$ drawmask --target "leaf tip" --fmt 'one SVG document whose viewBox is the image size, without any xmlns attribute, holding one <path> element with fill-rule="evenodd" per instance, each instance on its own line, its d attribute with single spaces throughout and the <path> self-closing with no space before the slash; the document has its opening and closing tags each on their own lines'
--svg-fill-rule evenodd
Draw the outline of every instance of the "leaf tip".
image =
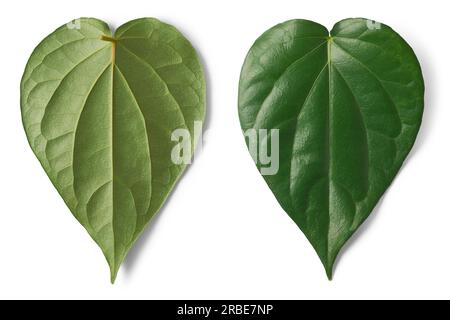
<svg viewBox="0 0 450 320">
<path fill-rule="evenodd" d="M 114 284 L 117 277 L 118 271 L 119 269 L 120 268 L 113 265 L 111 265 L 110 268 L 110 278 L 111 284 Z"/>
<path fill-rule="evenodd" d="M 117 271 L 115 271 L 111 270 L 111 276 L 110 278 L 111 284 L 114 284 L 117 276 Z"/>
<path fill-rule="evenodd" d="M 330 263 L 324 264 L 325 269 L 328 280 L 331 281 L 333 280 L 333 272 L 334 262 Z"/>
<path fill-rule="evenodd" d="M 330 268 L 326 268 L 326 273 L 329 281 L 332 281 L 333 280 L 333 276 L 332 267 Z"/>
</svg>

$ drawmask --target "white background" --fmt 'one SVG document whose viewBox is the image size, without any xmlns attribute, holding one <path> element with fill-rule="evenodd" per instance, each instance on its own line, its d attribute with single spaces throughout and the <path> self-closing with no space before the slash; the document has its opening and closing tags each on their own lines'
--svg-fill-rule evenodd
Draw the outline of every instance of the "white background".
<svg viewBox="0 0 450 320">
<path fill-rule="evenodd" d="M 343 1 L 282 1 L 187 1 L 183 0 L 121 1 L 117 6 L 110 1 L 15 1 L 1 1 L 0 16 L 1 38 L 0 69 L 0 298 L 103 298 L 194 299 L 437 298 L 450 298 L 450 214 L 448 206 L 450 173 L 450 98 L 448 21 L 446 1 Z M 152 16 L 175 25 L 189 38 L 200 54 L 206 68 L 208 91 L 208 121 L 204 147 L 194 164 L 186 173 L 166 205 L 139 241 L 122 267 L 115 285 L 109 284 L 109 270 L 100 250 L 70 213 L 29 148 L 21 123 L 19 100 L 19 84 L 26 62 L 34 47 L 47 35 L 60 25 L 80 16 L 98 17 L 116 27 L 134 18 Z M 386 23 L 402 35 L 415 50 L 422 64 L 427 88 L 424 121 L 418 140 L 407 162 L 382 202 L 344 250 L 335 270 L 334 280 L 329 282 L 318 258 L 304 236 L 280 207 L 254 166 L 244 143 L 237 116 L 237 92 L 240 69 L 248 49 L 259 35 L 271 26 L 292 18 L 305 18 L 321 23 L 331 29 L 335 22 L 348 17 L 366 17 Z"/>
</svg>

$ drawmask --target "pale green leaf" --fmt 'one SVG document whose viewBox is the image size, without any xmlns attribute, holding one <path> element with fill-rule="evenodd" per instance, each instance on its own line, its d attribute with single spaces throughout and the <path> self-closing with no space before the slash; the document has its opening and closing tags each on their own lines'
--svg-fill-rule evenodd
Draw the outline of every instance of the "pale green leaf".
<svg viewBox="0 0 450 320">
<path fill-rule="evenodd" d="M 202 67 L 195 51 L 187 39 L 172 26 L 151 18 L 137 19 L 119 27 L 114 36 L 105 23 L 96 19 L 82 18 L 61 27 L 44 39 L 34 51 L 29 60 L 21 84 L 21 103 L 23 122 L 30 145 L 54 185 L 61 195 L 73 214 L 102 249 L 111 269 L 111 278 L 113 282 L 124 258 L 146 225 L 161 207 L 185 168 L 187 164 L 175 164 L 171 159 L 171 151 L 178 142 L 171 139 L 172 132 L 177 129 L 187 129 L 194 139 L 194 122 L 203 120 L 205 113 L 205 82 Z"/>
</svg>

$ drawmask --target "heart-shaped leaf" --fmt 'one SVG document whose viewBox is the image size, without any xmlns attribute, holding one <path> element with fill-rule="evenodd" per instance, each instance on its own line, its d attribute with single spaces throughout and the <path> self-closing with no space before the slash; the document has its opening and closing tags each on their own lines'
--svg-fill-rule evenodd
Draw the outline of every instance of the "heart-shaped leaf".
<svg viewBox="0 0 450 320">
<path fill-rule="evenodd" d="M 102 249 L 111 269 L 111 281 L 115 279 L 119 268 L 127 253 L 148 222 L 161 207 L 187 165 L 186 161 L 174 163 L 172 153 L 179 142 L 171 134 L 176 130 L 184 130 L 190 139 L 183 157 L 191 158 L 195 146 L 197 122 L 203 121 L 205 113 L 205 83 L 202 67 L 195 51 L 187 39 L 172 26 L 150 18 L 134 20 L 118 28 L 114 36 L 104 22 L 95 19 L 81 18 L 61 27 L 44 39 L 30 57 L 21 84 L 21 103 L 23 122 L 30 145 L 46 172 L 74 215 Z"/>
<path fill-rule="evenodd" d="M 366 219 L 393 180 L 413 145 L 421 123 L 424 101 L 424 83 L 419 63 L 413 51 L 405 41 L 388 26 L 365 19 L 350 19 L 337 23 L 331 32 L 317 23 L 303 20 L 292 20 L 275 26 L 258 38 L 248 54 L 242 70 L 239 89 L 239 112 L 241 125 L 246 135 L 249 148 L 266 181 L 283 208 L 301 229 L 314 247 L 331 279 L 334 262 L 342 246 Z M 270 147 L 273 154 L 267 156 Z"/>
</svg>

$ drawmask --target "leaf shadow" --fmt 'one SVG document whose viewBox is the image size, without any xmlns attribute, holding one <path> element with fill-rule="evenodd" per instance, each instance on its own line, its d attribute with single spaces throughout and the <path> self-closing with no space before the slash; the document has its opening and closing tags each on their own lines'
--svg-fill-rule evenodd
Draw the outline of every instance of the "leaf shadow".
<svg viewBox="0 0 450 320">
<path fill-rule="evenodd" d="M 414 50 L 419 59 L 421 66 L 425 84 L 425 95 L 424 112 L 421 126 L 414 145 L 396 176 L 397 178 L 413 158 L 418 154 L 425 144 L 431 133 L 436 114 L 435 108 L 437 99 L 434 87 L 436 76 L 437 75 L 434 67 L 431 63 L 432 59 L 424 44 L 419 43 L 418 45 L 414 45 Z M 336 269 L 345 253 L 354 245 L 364 233 L 374 222 L 381 208 L 385 198 L 391 188 L 395 183 L 396 177 L 392 184 L 385 192 L 372 212 L 366 220 L 350 238 L 342 248 L 335 261 L 333 269 L 333 275 Z"/>
<path fill-rule="evenodd" d="M 164 203 L 161 209 L 156 213 L 138 238 L 133 246 L 128 253 L 122 265 L 123 274 L 128 275 L 131 273 L 141 256 L 140 254 L 144 249 L 153 236 L 153 231 L 157 226 L 168 204 L 176 193 L 180 182 L 183 179 L 187 176 L 191 165 L 188 165 L 177 182 Z M 211 120 L 211 110 L 210 106 L 211 96 L 210 75 L 208 67 L 200 51 L 194 46 L 196 48 L 196 52 L 203 67 L 206 86 L 206 110 L 205 119 L 203 125 L 203 133 L 209 129 Z M 207 142 L 203 140 L 200 148 L 200 144 L 195 152 L 192 164 L 195 164 L 195 157 L 199 155 Z M 182 31 L 177 27 L 190 42 L 193 43 L 193 38 L 183 30 Z M 169 20 L 168 23 L 172 23 Z"/>
</svg>

